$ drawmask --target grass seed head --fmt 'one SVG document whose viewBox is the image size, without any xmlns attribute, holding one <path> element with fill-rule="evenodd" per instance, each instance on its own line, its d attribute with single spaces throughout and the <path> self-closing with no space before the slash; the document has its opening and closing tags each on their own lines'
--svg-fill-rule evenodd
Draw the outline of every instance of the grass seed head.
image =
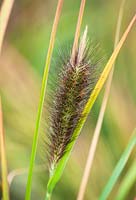
<svg viewBox="0 0 136 200">
<path fill-rule="evenodd" d="M 98 78 L 98 68 L 99 62 L 94 59 L 95 55 L 97 52 L 97 48 L 90 47 L 87 38 L 87 26 L 81 38 L 78 49 L 73 60 L 69 57 L 68 61 L 63 61 L 63 65 L 61 73 L 59 77 L 58 86 L 55 92 L 53 103 L 50 115 L 50 130 L 48 136 L 49 136 L 48 149 L 48 155 L 50 166 L 55 165 L 63 156 L 67 150 L 67 146 L 71 141 L 74 131 L 80 119 L 85 116 L 82 115 L 83 109 L 95 85 Z"/>
</svg>

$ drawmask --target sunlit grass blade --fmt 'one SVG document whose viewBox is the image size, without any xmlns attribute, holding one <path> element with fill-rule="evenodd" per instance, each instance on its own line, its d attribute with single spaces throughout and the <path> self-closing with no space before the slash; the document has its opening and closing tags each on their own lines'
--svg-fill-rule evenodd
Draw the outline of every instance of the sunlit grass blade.
<svg viewBox="0 0 136 200">
<path fill-rule="evenodd" d="M 107 104 L 110 91 L 111 84 L 114 70 L 114 65 L 110 73 L 109 77 L 107 81 L 104 95 L 100 110 L 96 126 L 92 140 L 90 147 L 86 164 L 85 168 L 81 182 L 80 189 L 79 187 L 79 192 L 77 198 L 78 200 L 82 200 L 84 196 L 85 192 L 89 177 L 91 169 L 93 162 L 94 157 L 97 145 L 99 138 L 100 132 L 102 125 L 103 120 L 105 111 L 106 109 Z M 114 50 L 119 40 L 119 38 L 123 13 L 124 8 L 125 0 L 123 0 L 120 7 L 117 23 L 115 38 L 114 48 Z"/>
<path fill-rule="evenodd" d="M 9 190 L 7 176 L 7 163 L 6 159 L 5 144 L 5 139 L 3 125 L 3 118 L 2 111 L 1 96 L 0 98 L 0 144 L 1 160 L 1 166 L 2 182 L 2 192 L 3 200 L 9 200 Z"/>
<path fill-rule="evenodd" d="M 115 199 L 118 200 L 124 200 L 127 196 L 131 188 L 135 183 L 136 185 L 136 160 L 135 160 L 132 165 L 129 169 L 122 181 L 120 186 L 119 187 L 117 195 Z"/>
<path fill-rule="evenodd" d="M 109 74 L 113 64 L 115 61 L 120 50 L 126 39 L 128 34 L 132 27 L 136 19 L 136 14 L 131 21 L 128 27 L 122 37 L 120 41 L 112 54 L 101 75 L 86 105 L 84 109 L 82 115 L 83 113 L 84 118 L 81 118 L 75 130 L 74 130 L 72 139 L 67 148 L 67 150 L 63 157 L 60 159 L 57 165 L 54 170 L 53 170 L 51 175 L 47 186 L 47 190 L 49 195 L 51 194 L 53 189 L 60 178 L 66 165 L 66 164 L 71 152 L 76 140 L 75 139 L 80 133 L 83 126 L 90 111 L 94 103 L 102 88 Z M 45 198 L 48 199 L 50 198 Z"/>
<path fill-rule="evenodd" d="M 14 0 L 3 0 L 2 6 L 0 10 L 0 53 L 1 55 L 1 51 L 4 38 L 5 33 L 9 18 L 11 11 L 13 6 Z"/>
<path fill-rule="evenodd" d="M 135 129 L 132 135 L 132 137 L 129 142 L 126 148 L 117 164 L 110 178 L 103 191 L 102 192 L 102 193 L 99 198 L 99 200 L 103 200 L 107 199 L 109 195 L 117 181 L 126 164 L 131 153 L 134 148 L 135 146 L 136 148 L 136 129 Z"/>
<path fill-rule="evenodd" d="M 33 140 L 31 156 L 29 170 L 28 178 L 27 182 L 26 193 L 25 199 L 28 200 L 30 200 L 31 196 L 32 178 L 33 171 L 35 158 L 36 154 L 37 145 L 38 141 L 38 135 L 40 124 L 40 123 L 42 112 L 44 100 L 44 97 L 46 89 L 48 76 L 50 65 L 52 54 L 54 46 L 55 38 L 58 24 L 60 17 L 61 12 L 63 3 L 63 0 L 58 0 L 58 6 L 57 4 L 56 14 L 55 16 L 53 25 L 50 40 L 49 47 L 48 49 L 46 61 L 44 71 L 42 83 L 40 95 L 40 97 L 38 109 L 36 123 L 36 125 Z"/>
<path fill-rule="evenodd" d="M 87 112 L 88 113 L 92 107 L 100 91 L 108 76 L 110 71 L 111 71 L 112 67 L 112 66 L 114 63 L 120 50 L 126 39 L 128 34 L 136 20 L 136 14 L 131 21 L 127 29 L 123 35 L 117 46 L 114 51 L 105 67 L 95 87 L 85 108 L 83 113 L 85 116 Z M 85 122 L 85 117 L 84 120 Z"/>
</svg>

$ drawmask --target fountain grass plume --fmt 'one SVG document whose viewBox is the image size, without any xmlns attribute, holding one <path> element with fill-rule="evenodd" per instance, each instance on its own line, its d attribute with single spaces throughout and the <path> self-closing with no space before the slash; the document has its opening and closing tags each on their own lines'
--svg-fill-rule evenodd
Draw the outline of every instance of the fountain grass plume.
<svg viewBox="0 0 136 200">
<path fill-rule="evenodd" d="M 97 54 L 99 49 L 94 47 L 89 46 L 89 43 L 87 39 L 87 26 L 80 41 L 77 52 L 71 61 L 71 56 L 66 60 L 63 59 L 62 64 L 62 70 L 59 76 L 58 86 L 55 92 L 51 109 L 50 122 L 50 127 L 48 135 L 49 140 L 48 143 L 48 157 L 51 171 L 57 163 L 63 156 L 68 149 L 67 148 L 68 144 L 73 140 L 73 133 L 79 121 L 84 117 L 82 114 L 83 110 L 96 83 L 98 79 L 98 68 L 100 68 L 100 64 L 99 59 L 94 59 L 93 55 L 95 49 L 95 55 Z"/>
</svg>

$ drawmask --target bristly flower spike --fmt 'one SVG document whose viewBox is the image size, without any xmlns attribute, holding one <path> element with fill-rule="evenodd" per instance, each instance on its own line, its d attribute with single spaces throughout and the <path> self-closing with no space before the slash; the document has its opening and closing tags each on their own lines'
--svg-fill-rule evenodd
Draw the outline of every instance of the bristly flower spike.
<svg viewBox="0 0 136 200">
<path fill-rule="evenodd" d="M 59 84 L 55 92 L 53 103 L 51 110 L 50 122 L 49 141 L 48 155 L 50 166 L 50 173 L 58 162 L 63 156 L 68 149 L 67 148 L 68 144 L 73 140 L 73 133 L 80 119 L 84 117 L 82 114 L 83 110 L 96 83 L 98 78 L 97 73 L 97 69 L 99 62 L 94 62 L 93 55 L 93 50 L 89 47 L 87 39 L 87 27 L 86 27 L 79 44 L 78 50 L 72 61 L 69 55 L 68 60 L 62 63 L 63 67 L 58 82 Z"/>
</svg>

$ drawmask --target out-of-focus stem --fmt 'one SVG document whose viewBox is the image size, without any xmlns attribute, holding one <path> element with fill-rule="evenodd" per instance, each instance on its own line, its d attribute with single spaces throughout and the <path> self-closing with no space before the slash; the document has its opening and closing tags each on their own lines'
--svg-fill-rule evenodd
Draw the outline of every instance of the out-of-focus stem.
<svg viewBox="0 0 136 200">
<path fill-rule="evenodd" d="M 0 55 L 1 53 L 2 47 L 5 33 L 6 31 L 7 26 L 11 11 L 13 6 L 14 0 L 4 0 L 2 4 L 2 6 L 0 10 Z"/>
<path fill-rule="evenodd" d="M 3 127 L 3 116 L 2 111 L 1 96 L 0 98 L 0 144 L 1 160 L 1 165 L 2 181 L 2 194 L 3 200 L 9 200 L 9 190 L 7 176 L 7 162 L 6 158 L 5 145 L 4 128 Z"/>
<path fill-rule="evenodd" d="M 46 195 L 45 200 L 50 200 L 51 198 L 51 194 L 47 192 Z"/>
<path fill-rule="evenodd" d="M 76 29 L 74 40 L 72 51 L 71 60 L 73 63 L 75 56 L 75 55 L 77 51 L 78 46 L 78 42 L 80 34 L 81 24 L 82 26 L 82 20 L 84 12 L 84 11 L 86 0 L 81 0 L 80 8 L 78 18 Z"/>
</svg>

